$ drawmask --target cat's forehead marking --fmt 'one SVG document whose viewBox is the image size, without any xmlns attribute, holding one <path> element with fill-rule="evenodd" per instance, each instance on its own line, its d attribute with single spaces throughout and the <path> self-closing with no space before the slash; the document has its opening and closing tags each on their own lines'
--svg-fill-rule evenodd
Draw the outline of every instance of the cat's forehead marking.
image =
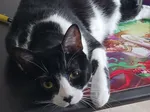
<svg viewBox="0 0 150 112">
<path fill-rule="evenodd" d="M 60 25 L 62 29 L 62 33 L 65 34 L 68 29 L 72 24 L 72 23 L 67 20 L 66 19 L 66 18 L 59 16 L 61 15 L 55 14 L 49 17 L 42 21 L 46 22 L 50 22 L 49 21 L 56 23 Z"/>
</svg>

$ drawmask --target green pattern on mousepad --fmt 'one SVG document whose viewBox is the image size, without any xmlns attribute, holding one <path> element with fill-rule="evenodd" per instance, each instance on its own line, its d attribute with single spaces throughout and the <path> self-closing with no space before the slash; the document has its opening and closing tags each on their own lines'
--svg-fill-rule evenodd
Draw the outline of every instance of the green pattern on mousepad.
<svg viewBox="0 0 150 112">
<path fill-rule="evenodd" d="M 136 21 L 132 21 L 124 23 L 120 23 L 117 30 L 115 31 L 115 35 L 110 36 L 105 42 L 109 64 L 111 83 L 111 92 L 115 92 L 133 89 L 150 85 L 150 20 L 148 19 L 143 19 L 145 20 Z"/>
</svg>

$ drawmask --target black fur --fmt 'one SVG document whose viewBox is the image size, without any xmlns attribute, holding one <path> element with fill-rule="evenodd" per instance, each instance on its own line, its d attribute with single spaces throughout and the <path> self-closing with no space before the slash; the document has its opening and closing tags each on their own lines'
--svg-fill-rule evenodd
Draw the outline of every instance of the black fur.
<svg viewBox="0 0 150 112">
<path fill-rule="evenodd" d="M 98 61 L 96 60 L 92 60 L 92 75 L 94 75 L 97 69 L 98 65 Z"/>
<path fill-rule="evenodd" d="M 94 73 L 98 65 L 95 59 L 91 64 L 90 60 L 92 51 L 96 48 L 102 48 L 103 46 L 95 39 L 94 39 L 90 33 L 90 22 L 89 24 L 90 17 L 93 17 L 92 5 L 91 7 L 90 3 L 92 2 L 100 9 L 101 9 L 106 17 L 109 18 L 113 13 L 116 8 L 116 4 L 111 0 L 22 0 L 19 6 L 15 16 L 9 32 L 6 38 L 6 48 L 11 57 L 18 63 L 20 67 L 32 77 L 37 80 L 38 85 L 40 86 L 46 96 L 50 95 L 50 100 L 56 92 L 57 94 L 59 90 L 59 80 L 61 75 L 67 78 L 71 85 L 79 89 L 83 89 L 83 88 L 88 82 L 91 76 L 92 70 L 92 64 Z M 122 5 L 120 10 L 122 14 L 122 21 L 124 21 L 133 18 L 139 11 L 141 7 L 137 6 L 137 0 L 121 0 Z M 51 22 L 46 22 L 36 23 L 39 21 L 50 16 L 50 15 L 58 13 L 73 23 L 78 25 L 73 25 L 65 35 L 63 35 L 60 27 L 58 24 Z M 87 43 L 89 52 L 89 57 L 82 51 L 83 47 L 81 41 L 81 36 L 80 31 L 82 31 L 84 37 Z M 49 81 L 50 80 L 54 85 L 52 89 L 45 89 L 41 86 L 44 81 Z M 74 79 L 70 79 L 70 75 L 77 71 L 80 75 Z M 30 25 L 35 25 L 31 31 L 29 28 Z M 108 69 L 104 68 L 104 69 L 108 76 Z M 29 42 L 26 37 L 30 36 L 30 40 Z M 70 36 L 73 37 L 75 38 L 70 38 Z M 16 43 L 17 40 L 18 46 Z M 23 48 L 26 46 L 26 49 Z M 109 77 L 106 78 L 109 80 Z"/>
<path fill-rule="evenodd" d="M 142 0 L 121 0 L 121 5 L 122 3 L 121 8 L 120 10 L 122 15 L 121 21 L 126 21 L 132 19 L 134 19 L 135 16 L 138 15 L 138 14 L 140 11 L 142 7 L 142 4 L 137 4 L 139 3 L 137 2 Z M 143 2 L 139 2 L 141 3 Z"/>
<path fill-rule="evenodd" d="M 116 8 L 116 4 L 111 0 L 93 0 L 93 2 L 97 4 L 100 9 L 102 9 L 105 15 L 105 16 L 110 17 L 113 13 Z"/>
<path fill-rule="evenodd" d="M 107 83 L 108 81 L 108 88 L 110 88 L 110 80 L 109 82 L 110 79 L 109 70 L 106 66 L 104 69 L 104 70 L 107 76 L 107 81 L 108 79 Z"/>
</svg>

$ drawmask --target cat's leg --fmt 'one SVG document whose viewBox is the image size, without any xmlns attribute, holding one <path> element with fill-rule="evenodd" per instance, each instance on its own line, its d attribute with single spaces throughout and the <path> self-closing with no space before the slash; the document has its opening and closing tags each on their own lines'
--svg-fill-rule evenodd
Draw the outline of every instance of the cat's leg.
<svg viewBox="0 0 150 112">
<path fill-rule="evenodd" d="M 109 72 L 107 64 L 107 59 L 106 52 L 104 48 L 97 48 L 93 50 L 91 60 L 92 58 L 92 62 L 96 63 L 97 67 L 97 68 L 94 74 L 93 75 L 91 87 L 91 98 L 94 105 L 99 108 L 100 107 L 104 106 L 108 101 L 110 96 L 110 91 L 109 76 Z"/>
<path fill-rule="evenodd" d="M 150 6 L 143 5 L 140 12 L 138 14 L 135 18 L 136 20 L 145 19 L 149 19 L 150 17 Z"/>
</svg>

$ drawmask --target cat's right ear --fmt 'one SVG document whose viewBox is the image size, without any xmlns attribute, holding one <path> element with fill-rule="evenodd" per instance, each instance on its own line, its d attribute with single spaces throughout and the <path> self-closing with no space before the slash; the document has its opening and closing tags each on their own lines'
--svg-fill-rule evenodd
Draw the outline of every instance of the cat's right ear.
<svg viewBox="0 0 150 112">
<path fill-rule="evenodd" d="M 18 65 L 19 63 L 20 68 L 25 71 L 27 71 L 31 69 L 32 69 L 35 58 L 34 53 L 33 52 L 26 49 L 20 48 L 16 48 L 18 47 L 14 48 L 12 53 L 11 54 L 12 58 L 17 62 Z"/>
</svg>

